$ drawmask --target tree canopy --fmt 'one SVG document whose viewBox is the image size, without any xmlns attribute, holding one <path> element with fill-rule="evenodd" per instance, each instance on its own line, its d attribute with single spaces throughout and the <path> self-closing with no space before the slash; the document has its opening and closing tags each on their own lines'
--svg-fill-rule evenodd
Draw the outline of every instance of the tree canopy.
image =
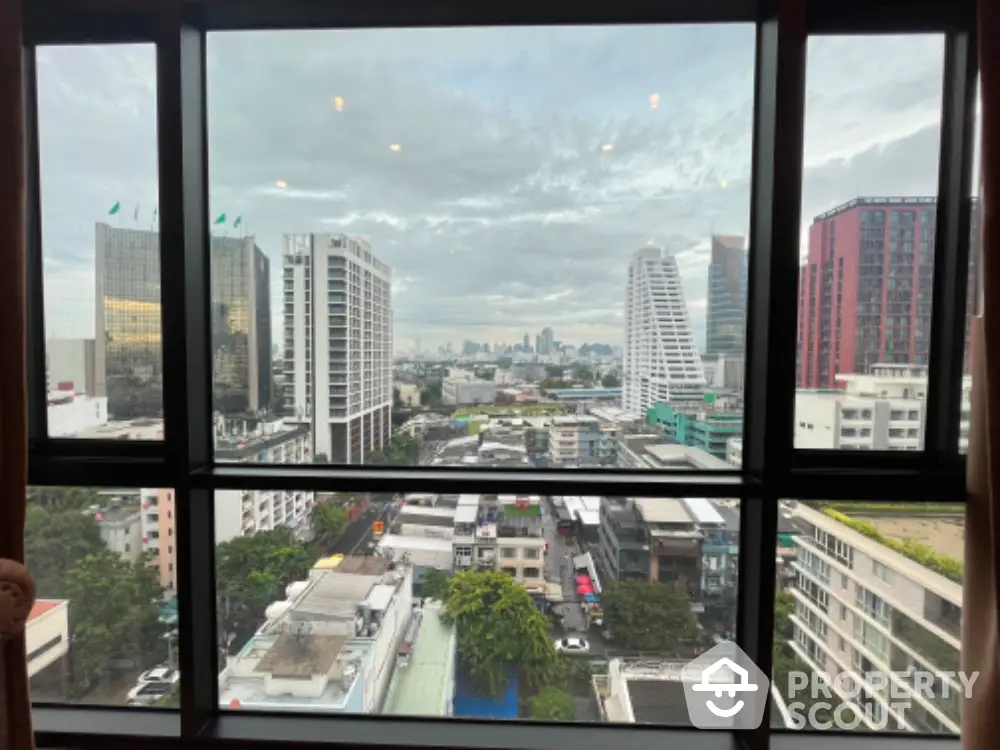
<svg viewBox="0 0 1000 750">
<path fill-rule="evenodd" d="M 340 536 L 347 525 L 349 518 L 347 510 L 341 505 L 331 500 L 323 502 L 317 502 L 312 508 L 312 526 L 315 542 L 325 548 Z"/>
<path fill-rule="evenodd" d="M 528 593 L 505 572 L 489 570 L 462 572 L 449 579 L 444 598 L 446 620 L 456 625 L 460 663 L 478 687 L 493 696 L 501 694 L 509 670 L 518 669 L 529 686 L 536 688 L 551 683 L 560 671 L 557 654 L 548 634 L 548 621 L 535 605 Z"/>
<path fill-rule="evenodd" d="M 170 627 L 160 620 L 158 608 L 164 598 L 164 589 L 159 583 L 157 568 L 150 565 L 150 558 L 144 555 L 133 565 L 111 550 L 105 549 L 86 556 L 65 572 L 66 582 L 65 596 L 71 601 L 71 626 L 73 646 L 70 650 L 71 690 L 76 694 L 84 693 L 121 661 L 126 661 L 134 668 L 146 669 L 163 662 L 167 654 L 167 644 L 164 638 Z"/>
<path fill-rule="evenodd" d="M 284 589 L 289 583 L 306 578 L 315 560 L 315 554 L 296 540 L 290 529 L 279 528 L 236 538 L 216 546 L 216 558 L 218 608 L 221 634 L 227 641 L 232 638 L 231 648 L 240 648 L 253 634 L 263 619 L 266 607 L 273 601 L 284 598 Z"/>
<path fill-rule="evenodd" d="M 28 504 L 25 531 L 25 552 L 27 564 L 35 580 L 39 597 L 58 599 L 67 598 L 67 572 L 87 556 L 103 551 L 105 546 L 94 516 L 79 510 L 69 510 L 60 504 L 38 505 L 33 502 Z"/>
<path fill-rule="evenodd" d="M 448 582 L 450 578 L 449 574 L 444 571 L 436 569 L 432 569 L 425 574 L 422 583 L 422 596 L 439 600 L 443 600 L 447 591 Z"/>
<path fill-rule="evenodd" d="M 530 701 L 531 718 L 537 719 L 559 721 L 573 721 L 576 717 L 572 696 L 569 692 L 554 686 L 545 686 Z"/>
<path fill-rule="evenodd" d="M 613 374 L 607 374 L 602 378 L 601 383 L 602 387 L 607 388 L 616 388 L 621 386 L 621 381 L 619 377 Z"/>
<path fill-rule="evenodd" d="M 366 463 L 372 465 L 415 466 L 420 458 L 421 445 L 420 440 L 402 432 L 396 432 L 382 449 L 371 452 L 366 459 Z"/>
<path fill-rule="evenodd" d="M 673 583 L 648 583 L 644 581 L 609 581 L 601 595 L 606 621 L 614 637 L 627 648 L 645 651 L 665 652 L 672 655 L 687 656 L 698 637 L 697 621 L 691 609 L 691 602 L 679 586 Z"/>
</svg>

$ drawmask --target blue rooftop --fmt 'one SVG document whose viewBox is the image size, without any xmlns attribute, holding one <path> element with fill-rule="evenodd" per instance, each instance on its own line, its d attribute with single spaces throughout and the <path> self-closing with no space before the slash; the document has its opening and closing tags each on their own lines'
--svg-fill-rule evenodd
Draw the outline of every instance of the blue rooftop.
<svg viewBox="0 0 1000 750">
<path fill-rule="evenodd" d="M 554 398 L 567 400 L 578 399 L 611 398 L 616 398 L 621 396 L 622 392 L 622 388 L 561 388 L 559 389 L 547 389 L 546 393 Z"/>
<path fill-rule="evenodd" d="M 518 719 L 518 679 L 512 673 L 508 678 L 502 694 L 499 698 L 491 698 L 475 692 L 468 682 L 468 677 L 460 672 L 457 676 L 455 692 L 453 700 L 453 715 L 457 717 L 491 719 Z"/>
</svg>

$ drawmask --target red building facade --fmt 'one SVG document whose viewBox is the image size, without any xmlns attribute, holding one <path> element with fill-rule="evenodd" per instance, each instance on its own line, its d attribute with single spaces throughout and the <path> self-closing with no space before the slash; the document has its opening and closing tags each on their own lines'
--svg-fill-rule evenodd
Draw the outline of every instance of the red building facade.
<svg viewBox="0 0 1000 750">
<path fill-rule="evenodd" d="M 865 373 L 873 363 L 928 364 L 930 351 L 936 199 L 932 197 L 860 197 L 815 217 L 809 231 L 808 255 L 800 270 L 798 309 L 797 384 L 799 388 L 835 388 L 837 373 Z M 969 289 L 975 289 L 978 273 L 978 242 L 973 242 Z M 978 237 L 978 206 L 973 206 L 973 238 Z"/>
</svg>

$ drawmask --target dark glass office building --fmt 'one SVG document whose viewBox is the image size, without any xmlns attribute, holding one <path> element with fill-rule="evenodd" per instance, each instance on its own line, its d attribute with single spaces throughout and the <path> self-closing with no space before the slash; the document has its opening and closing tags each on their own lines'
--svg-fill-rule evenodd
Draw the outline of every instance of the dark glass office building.
<svg viewBox="0 0 1000 750">
<path fill-rule="evenodd" d="M 158 232 L 113 227 L 100 222 L 96 229 L 96 348 L 97 393 L 108 397 L 108 414 L 114 420 L 161 416 L 162 412 L 162 365 L 159 238 Z M 269 407 L 271 391 L 271 342 L 269 260 L 250 237 L 212 237 L 211 306 L 213 341 L 214 408 L 226 414 L 262 411 Z"/>
<path fill-rule="evenodd" d="M 713 235 L 711 239 L 711 257 L 707 301 L 706 342 L 705 354 L 714 357 L 721 355 L 742 355 L 744 351 L 746 318 L 747 263 L 743 237 Z"/>
</svg>

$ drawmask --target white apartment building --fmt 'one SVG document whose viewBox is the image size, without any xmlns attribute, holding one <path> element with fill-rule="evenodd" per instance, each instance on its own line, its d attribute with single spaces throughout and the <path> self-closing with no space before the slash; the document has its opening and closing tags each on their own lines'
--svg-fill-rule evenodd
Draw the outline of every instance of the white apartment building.
<svg viewBox="0 0 1000 750">
<path fill-rule="evenodd" d="M 922 450 L 925 432 L 927 373 L 926 367 L 903 364 L 878 364 L 871 366 L 869 374 L 837 374 L 837 380 L 844 383 L 844 391 L 797 390 L 796 394 L 795 431 L 795 447 L 807 449 L 900 450 Z M 967 450 L 970 414 L 971 375 L 962 379 L 962 402 L 960 420 L 960 450 Z"/>
<path fill-rule="evenodd" d="M 636 415 L 642 415 L 657 402 L 682 403 L 700 400 L 707 386 L 701 358 L 696 346 L 676 261 L 671 253 L 657 247 L 648 247 L 634 253 L 630 264 L 625 296 L 626 340 L 623 364 L 623 408 Z"/>
<path fill-rule="evenodd" d="M 331 713 L 379 713 L 389 688 L 399 647 L 414 616 L 411 568 L 380 556 L 346 557 L 332 570 L 313 569 L 308 580 L 289 584 L 285 600 L 272 603 L 266 610 L 266 621 L 238 654 L 229 658 L 219 677 L 220 706 L 229 709 Z"/>
<path fill-rule="evenodd" d="M 803 533 L 796 536 L 795 584 L 791 589 L 797 608 L 791 619 L 795 630 L 790 646 L 809 669 L 832 676 L 845 672 L 860 686 L 866 673 L 877 672 L 888 675 L 897 690 L 909 695 L 908 706 L 901 716 L 889 705 L 902 699 L 892 697 L 892 688 L 873 690 L 863 686 L 855 697 L 839 692 L 841 699 L 854 703 L 867 726 L 874 727 L 888 718 L 890 728 L 898 721 L 912 731 L 960 733 L 963 686 L 954 673 L 960 669 L 962 586 L 816 509 L 797 503 L 790 516 Z M 917 683 L 916 673 L 934 673 L 931 695 L 913 690 Z M 957 525 L 961 519 L 927 518 L 926 523 Z"/>
<path fill-rule="evenodd" d="M 471 372 L 459 369 L 451 369 L 447 377 L 442 379 L 442 403 L 448 405 L 473 404 L 491 404 L 496 400 L 497 386 L 495 382 L 477 379 Z"/>
<path fill-rule="evenodd" d="M 61 674 L 64 686 L 68 675 L 66 660 L 69 649 L 68 600 L 39 600 L 31 608 L 25 627 L 25 645 L 28 659 L 27 670 L 29 678 L 34 677 L 53 665 L 61 665 Z"/>
<path fill-rule="evenodd" d="M 106 428 L 108 424 L 107 397 L 96 397 L 77 394 L 72 391 L 57 391 L 48 393 L 47 404 L 48 435 L 53 438 L 62 437 L 79 437 Z"/>
<path fill-rule="evenodd" d="M 391 269 L 377 258 L 365 240 L 333 234 L 284 235 L 283 274 L 283 316 L 286 408 L 311 423 L 315 455 L 333 463 L 361 464 L 372 451 L 379 450 L 390 439 L 392 398 L 392 342 Z"/>
</svg>

